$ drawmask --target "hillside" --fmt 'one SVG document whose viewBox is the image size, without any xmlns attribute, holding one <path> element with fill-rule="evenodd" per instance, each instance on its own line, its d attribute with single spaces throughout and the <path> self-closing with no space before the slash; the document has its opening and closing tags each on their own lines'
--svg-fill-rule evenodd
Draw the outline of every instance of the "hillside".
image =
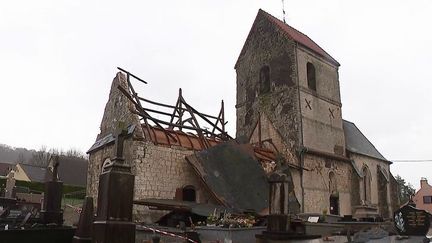
<svg viewBox="0 0 432 243">
<path fill-rule="evenodd" d="M 15 148 L 4 144 L 0 144 L 0 163 L 9 163 L 13 164 L 20 163 L 44 167 L 48 165 L 49 160 L 50 156 L 54 154 L 70 158 L 67 160 L 76 161 L 81 164 L 83 161 L 87 161 L 87 158 L 85 154 L 79 151 L 72 149 L 65 151 L 57 149 L 52 149 L 48 150 L 47 148 L 43 146 L 37 151 L 33 149 L 29 150 L 25 148 Z"/>
<path fill-rule="evenodd" d="M 14 164 L 18 162 L 24 163 L 28 163 L 36 152 L 35 150 L 29 150 L 25 148 L 14 148 L 4 144 L 0 144 L 0 162 L 3 163 L 14 163 Z"/>
</svg>

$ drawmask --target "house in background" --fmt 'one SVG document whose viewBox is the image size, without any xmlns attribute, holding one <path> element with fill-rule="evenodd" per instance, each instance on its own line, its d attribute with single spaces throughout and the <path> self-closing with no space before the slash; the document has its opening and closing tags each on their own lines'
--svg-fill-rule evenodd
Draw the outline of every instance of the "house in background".
<svg viewBox="0 0 432 243">
<path fill-rule="evenodd" d="M 60 156 L 59 161 L 60 164 L 58 174 L 60 180 L 64 182 L 64 184 L 77 186 L 86 187 L 87 178 L 88 160 L 81 158 L 64 156 Z"/>
<path fill-rule="evenodd" d="M 18 164 L 14 165 L 16 166 L 9 172 L 12 173 L 15 180 L 31 182 L 42 182 L 42 184 L 45 180 L 45 176 L 47 169 L 43 167 L 36 166 L 18 163 Z"/>
<path fill-rule="evenodd" d="M 59 178 L 65 185 L 69 185 L 85 187 L 87 178 L 87 160 L 79 158 L 64 156 L 60 156 L 59 159 L 60 167 L 59 165 L 58 174 Z M 12 166 L 11 171 L 8 173 L 13 173 L 13 177 L 15 180 L 33 182 L 37 182 L 44 183 L 46 180 L 46 174 L 50 171 L 45 167 L 36 166 L 25 164 L 19 163 Z"/>
<path fill-rule="evenodd" d="M 420 181 L 420 188 L 415 194 L 413 198 L 414 204 L 415 202 L 417 209 L 421 209 L 425 210 L 432 214 L 432 186 L 428 184 L 428 183 L 427 179 L 423 177 Z"/>
</svg>

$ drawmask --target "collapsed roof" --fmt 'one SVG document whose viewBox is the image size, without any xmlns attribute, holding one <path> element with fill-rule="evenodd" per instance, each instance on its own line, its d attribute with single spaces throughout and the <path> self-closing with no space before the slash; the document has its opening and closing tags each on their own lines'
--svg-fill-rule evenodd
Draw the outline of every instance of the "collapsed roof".
<svg viewBox="0 0 432 243">
<path fill-rule="evenodd" d="M 161 131 L 164 135 L 165 139 L 169 144 L 174 143 L 180 143 L 178 134 L 182 134 L 190 133 L 195 134 L 198 139 L 199 145 L 203 148 L 208 148 L 212 146 L 210 140 L 214 141 L 219 140 L 226 141 L 233 138 L 228 135 L 225 129 L 226 122 L 224 112 L 224 103 L 222 100 L 220 112 L 217 116 L 209 115 L 198 111 L 193 107 L 187 103 L 182 94 L 182 90 L 179 88 L 179 95 L 175 105 L 164 104 L 140 97 L 131 83 L 131 77 L 145 83 L 147 83 L 124 69 L 118 69 L 126 74 L 127 87 L 118 86 L 117 88 L 125 95 L 135 108 L 132 112 L 138 115 L 143 122 L 143 130 L 146 137 L 154 141 L 158 139 L 156 131 Z M 174 129 L 179 132 L 173 134 Z"/>
<path fill-rule="evenodd" d="M 198 175 L 220 203 L 230 208 L 234 208 L 244 210 L 252 210 L 259 213 L 268 207 L 268 200 L 269 188 L 266 175 L 259 161 L 256 159 L 254 150 L 250 144 L 239 144 L 234 141 L 222 143 L 205 150 L 196 153 L 187 157 L 186 158 Z"/>
</svg>

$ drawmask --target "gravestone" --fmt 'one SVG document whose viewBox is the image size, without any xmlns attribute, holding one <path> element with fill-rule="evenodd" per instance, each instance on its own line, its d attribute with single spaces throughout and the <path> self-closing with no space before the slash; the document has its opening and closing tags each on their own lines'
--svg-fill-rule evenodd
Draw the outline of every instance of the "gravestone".
<svg viewBox="0 0 432 243">
<path fill-rule="evenodd" d="M 130 166 L 124 162 L 123 153 L 124 142 L 128 131 L 121 126 L 116 136 L 114 158 L 109 161 L 105 161 L 103 171 L 99 178 L 99 185 L 97 207 L 97 214 L 96 219 L 93 224 L 93 235 L 92 242 L 97 243 L 135 243 L 135 225 L 132 221 L 133 193 L 134 193 L 134 176 L 131 172 Z"/>
<path fill-rule="evenodd" d="M 93 211 L 94 211 L 93 206 L 93 198 L 91 197 L 86 197 L 83 204 L 82 211 L 81 211 L 77 229 L 73 238 L 73 239 L 72 243 L 91 243 L 92 239 L 92 232 L 93 216 L 94 218 Z"/>
<path fill-rule="evenodd" d="M 14 177 L 14 171 L 11 171 L 8 175 L 6 180 L 5 193 L 5 197 L 8 198 L 14 198 L 14 189 L 16 181 Z"/>
<path fill-rule="evenodd" d="M 268 180 L 270 188 L 269 195 L 269 213 L 268 217 L 267 230 L 262 232 L 262 234 L 256 234 L 256 243 L 264 243 L 287 242 L 291 240 L 310 239 L 319 238 L 319 235 L 307 235 L 305 226 L 302 222 L 295 220 L 291 220 L 290 210 L 289 191 L 290 191 L 289 184 L 290 178 L 285 173 L 278 171 L 269 176 Z"/>
<path fill-rule="evenodd" d="M 43 208 L 41 211 L 41 219 L 44 224 L 49 224 L 53 223 L 59 225 L 63 225 L 63 210 L 61 209 L 61 205 L 63 189 L 63 182 L 58 180 L 58 167 L 59 165 L 58 156 L 53 157 L 54 161 L 54 166 L 51 180 L 45 182 L 45 191 L 43 203 Z"/>
<path fill-rule="evenodd" d="M 398 210 L 394 212 L 394 225 L 397 231 L 401 235 L 410 235 L 425 236 L 429 230 L 430 224 L 430 214 L 424 210 L 418 209 L 408 204 L 404 206 Z"/>
</svg>

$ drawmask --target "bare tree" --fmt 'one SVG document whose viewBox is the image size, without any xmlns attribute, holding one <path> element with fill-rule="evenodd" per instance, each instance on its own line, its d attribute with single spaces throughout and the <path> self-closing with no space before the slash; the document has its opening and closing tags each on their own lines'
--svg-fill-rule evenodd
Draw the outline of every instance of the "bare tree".
<svg viewBox="0 0 432 243">
<path fill-rule="evenodd" d="M 67 150 L 65 155 L 69 157 L 85 158 L 85 156 L 82 152 L 77 149 L 73 148 L 69 148 L 71 149 Z"/>
<path fill-rule="evenodd" d="M 24 155 L 23 152 L 19 152 L 16 163 L 24 163 L 25 161 Z"/>
<path fill-rule="evenodd" d="M 414 195 L 416 191 L 412 184 L 409 183 L 404 180 L 401 176 L 397 175 L 396 174 L 395 178 L 399 186 L 399 195 L 401 204 L 404 204 L 410 200 L 410 197 Z"/>
<path fill-rule="evenodd" d="M 39 150 L 34 152 L 32 157 L 31 159 L 31 163 L 36 166 L 39 166 L 44 167 L 48 166 L 50 158 L 51 158 L 51 153 L 47 150 L 47 146 L 43 145 L 44 146 L 41 146 Z"/>
</svg>

